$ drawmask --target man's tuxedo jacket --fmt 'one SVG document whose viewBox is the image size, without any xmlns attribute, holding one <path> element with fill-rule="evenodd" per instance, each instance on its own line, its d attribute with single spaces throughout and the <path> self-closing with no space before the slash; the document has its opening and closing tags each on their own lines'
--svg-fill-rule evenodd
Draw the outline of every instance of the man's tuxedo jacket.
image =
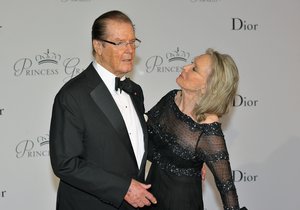
<svg viewBox="0 0 300 210">
<path fill-rule="evenodd" d="M 62 210 L 128 210 L 134 209 L 123 199 L 129 187 L 132 178 L 140 181 L 144 180 L 147 149 L 147 134 L 146 125 L 144 119 L 144 99 L 141 87 L 132 82 L 133 92 L 130 96 L 134 105 L 142 126 L 144 133 L 144 137 L 145 153 L 139 170 L 125 123 L 120 112 L 109 91 L 100 77 L 91 63 L 88 68 L 64 85 L 55 97 L 52 114 L 50 130 L 50 155 L 52 167 L 54 172 L 60 179 L 57 196 L 57 209 Z"/>
</svg>

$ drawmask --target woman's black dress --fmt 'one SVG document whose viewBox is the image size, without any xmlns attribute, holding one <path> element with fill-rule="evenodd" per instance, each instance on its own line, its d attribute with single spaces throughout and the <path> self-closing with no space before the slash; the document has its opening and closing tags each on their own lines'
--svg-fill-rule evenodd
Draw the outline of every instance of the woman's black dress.
<svg viewBox="0 0 300 210">
<path fill-rule="evenodd" d="M 173 90 L 161 99 L 148 113 L 148 121 L 147 121 L 149 136 L 149 158 L 152 163 L 147 179 L 147 182 L 152 184 L 151 191 L 157 199 L 158 203 L 147 208 L 153 210 L 203 210 L 201 170 L 204 162 L 208 167 L 214 176 L 216 184 L 221 196 L 225 210 L 238 210 L 239 206 L 238 199 L 231 172 L 229 157 L 226 146 L 220 123 L 202 124 L 197 123 L 179 110 L 174 100 L 178 90 Z"/>
</svg>

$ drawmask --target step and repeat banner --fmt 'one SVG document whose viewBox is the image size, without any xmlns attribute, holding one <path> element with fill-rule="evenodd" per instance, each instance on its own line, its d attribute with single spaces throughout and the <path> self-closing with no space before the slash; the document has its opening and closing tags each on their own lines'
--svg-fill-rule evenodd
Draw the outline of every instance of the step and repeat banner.
<svg viewBox="0 0 300 210">
<path fill-rule="evenodd" d="M 0 0 L 0 210 L 54 210 L 55 206 L 58 181 L 52 171 L 49 158 L 49 127 L 54 96 L 63 84 L 83 71 L 93 59 L 91 51 L 91 27 L 94 20 L 103 13 L 110 10 L 121 10 L 131 17 L 136 27 L 137 37 L 142 41 L 141 46 L 137 49 L 136 66 L 130 77 L 144 88 L 146 110 L 150 109 L 162 96 L 172 89 L 178 88 L 175 81 L 183 66 L 190 63 L 195 56 L 205 52 L 206 48 L 213 48 L 223 53 L 230 54 L 236 62 L 240 73 L 240 86 L 231 112 L 221 120 L 231 159 L 232 172 L 237 189 L 241 206 L 246 206 L 251 210 L 300 210 L 299 196 L 299 178 L 300 168 L 297 159 L 300 146 L 299 121 L 300 61 L 300 2 L 296 0 L 169 0 L 42 0 L 11 1 Z M 222 209 L 221 201 L 212 176 L 209 172 L 203 186 L 204 194 L 205 210 L 217 210 Z"/>
</svg>

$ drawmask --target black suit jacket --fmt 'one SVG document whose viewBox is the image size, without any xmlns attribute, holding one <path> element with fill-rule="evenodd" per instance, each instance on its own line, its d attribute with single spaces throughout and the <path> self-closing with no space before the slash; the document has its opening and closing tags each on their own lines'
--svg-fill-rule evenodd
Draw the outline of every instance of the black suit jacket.
<svg viewBox="0 0 300 210">
<path fill-rule="evenodd" d="M 132 82 L 134 92 L 131 96 L 132 101 L 138 114 L 144 133 L 144 138 L 145 152 L 140 169 L 139 171 L 125 123 L 120 112 L 109 91 L 100 77 L 91 63 L 87 69 L 64 85 L 56 96 L 54 102 L 51 121 L 50 132 L 50 155 L 52 167 L 54 172 L 60 179 L 57 198 L 57 209 L 62 210 L 113 210 L 117 209 L 128 210 L 134 209 L 123 199 L 129 187 L 132 178 L 142 181 L 144 180 L 147 148 L 147 133 L 144 118 L 144 99 L 141 87 Z"/>
</svg>

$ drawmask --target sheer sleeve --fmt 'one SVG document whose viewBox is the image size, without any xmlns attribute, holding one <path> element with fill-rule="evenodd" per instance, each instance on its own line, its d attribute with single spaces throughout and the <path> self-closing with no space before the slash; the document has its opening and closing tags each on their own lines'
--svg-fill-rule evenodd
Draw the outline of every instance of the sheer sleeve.
<svg viewBox="0 0 300 210">
<path fill-rule="evenodd" d="M 229 160 L 229 156 L 224 138 L 223 136 L 215 135 L 207 135 L 203 133 L 201 139 L 197 148 L 204 154 L 204 160 L 208 167 L 211 171 L 214 177 L 216 185 L 220 193 L 224 208 L 224 210 L 239 210 L 238 198 L 232 176 L 230 164 Z"/>
</svg>

